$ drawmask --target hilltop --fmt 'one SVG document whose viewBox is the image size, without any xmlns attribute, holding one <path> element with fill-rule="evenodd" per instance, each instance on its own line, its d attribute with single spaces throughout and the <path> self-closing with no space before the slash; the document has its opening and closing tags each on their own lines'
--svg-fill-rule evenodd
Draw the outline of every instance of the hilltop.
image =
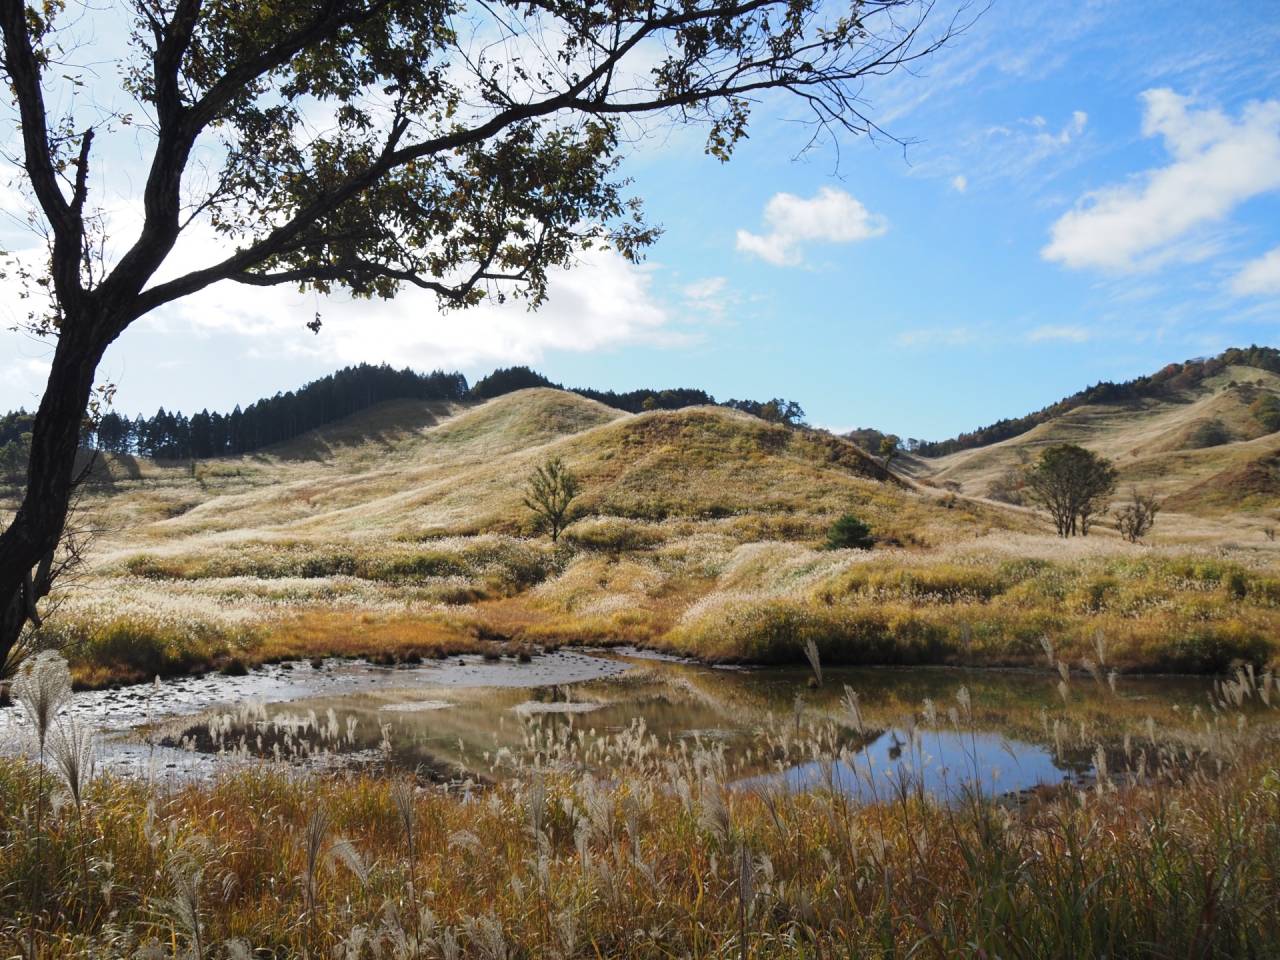
<svg viewBox="0 0 1280 960">
<path fill-rule="evenodd" d="M 1017 418 L 1005 419 L 945 441 L 913 441 L 913 451 L 923 456 L 934 457 L 988 445 L 1017 436 L 1080 407 L 1091 405 L 1123 406 L 1136 405 L 1149 400 L 1176 401 L 1234 366 L 1280 374 L 1280 350 L 1253 345 L 1247 348 L 1228 348 L 1216 357 L 1192 359 L 1182 363 L 1170 363 L 1156 373 L 1120 383 L 1103 381 L 1037 411 Z"/>
</svg>

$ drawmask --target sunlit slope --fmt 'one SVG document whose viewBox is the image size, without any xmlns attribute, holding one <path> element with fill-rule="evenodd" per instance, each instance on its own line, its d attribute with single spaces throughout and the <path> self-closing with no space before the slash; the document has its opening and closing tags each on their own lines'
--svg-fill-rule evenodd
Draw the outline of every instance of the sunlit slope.
<svg viewBox="0 0 1280 960">
<path fill-rule="evenodd" d="M 231 551 L 246 541 L 304 541 L 310 544 L 404 542 L 456 535 L 533 533 L 532 516 L 523 504 L 523 484 L 535 466 L 551 456 L 561 456 L 582 482 L 577 509 L 584 518 L 616 517 L 650 525 L 675 522 L 730 531 L 743 538 L 814 539 L 841 511 L 856 510 L 892 541 L 934 543 L 960 531 L 1002 525 L 999 509 L 948 509 L 887 476 L 880 465 L 851 443 L 831 435 L 773 425 L 737 411 L 711 407 L 628 415 L 572 393 L 538 388 L 511 394 L 475 407 L 451 410 L 404 403 L 390 404 L 278 448 L 244 457 L 199 462 L 192 468 L 145 465 L 94 494 L 88 507 L 106 529 L 102 554 L 115 557 L 140 550 L 164 555 Z"/>
<path fill-rule="evenodd" d="M 1280 506 L 1280 486 L 1275 463 L 1280 451 L 1280 433 L 1268 434 L 1250 411 L 1250 406 L 1260 395 L 1280 395 L 1280 376 L 1251 367 L 1230 367 L 1195 388 L 1164 399 L 1121 405 L 1088 405 L 1070 411 L 1010 440 L 933 459 L 914 459 L 915 474 L 943 484 L 955 483 L 963 493 L 979 496 L 988 494 L 1004 474 L 1033 461 L 1046 446 L 1067 442 L 1080 444 L 1113 460 L 1119 472 L 1121 489 L 1133 483 L 1165 499 L 1169 508 L 1191 513 L 1218 513 L 1234 509 L 1258 510 Z"/>
<path fill-rule="evenodd" d="M 537 390 L 470 408 L 409 401 L 382 404 L 278 446 L 244 456 L 200 461 L 192 465 L 168 466 L 142 461 L 112 465 L 113 483 L 93 490 L 88 507 L 114 532 L 111 540 L 141 543 L 223 531 L 236 534 L 331 524 L 335 535 L 359 522 L 347 513 L 368 511 L 368 518 L 403 509 L 406 501 L 422 500 L 464 485 L 462 478 L 479 467 L 495 465 L 515 451 L 527 451 L 616 418 L 621 414 L 601 404 L 559 391 Z"/>
<path fill-rule="evenodd" d="M 539 389 L 454 409 L 389 404 L 280 448 L 191 465 L 133 464 L 131 474 L 92 489 L 77 516 L 98 531 L 88 565 L 48 630 L 73 656 L 81 683 L 100 684 L 272 659 L 337 655 L 410 658 L 485 649 L 485 644 L 636 643 L 712 660 L 790 661 L 811 638 L 829 663 L 965 662 L 1026 665 L 1043 662 L 1042 637 L 1075 660 L 1093 655 L 1100 632 L 1111 645 L 1108 663 L 1131 669 L 1219 670 L 1238 659 L 1261 665 L 1271 657 L 1280 584 L 1271 560 L 1278 545 L 1256 532 L 1231 546 L 1233 521 L 1163 515 L 1157 544 L 1127 545 L 1106 528 L 1064 544 L 1033 511 L 897 479 L 853 443 L 825 432 L 785 427 L 717 406 L 628 415 L 564 391 Z M 533 468 L 553 456 L 562 458 L 581 483 L 576 515 L 557 546 L 538 533 L 522 492 Z M 870 525 L 875 549 L 823 549 L 834 520 L 850 511 Z M 1154 436 L 1162 443 L 1184 410 L 1169 409 Z M 1125 427 L 1099 415 L 1116 452 Z M 1149 452 L 1144 463 L 1203 452 Z M 1239 451 L 1271 442 L 1259 438 L 1232 442 Z M 1256 483 L 1245 457 L 1240 483 Z"/>
</svg>

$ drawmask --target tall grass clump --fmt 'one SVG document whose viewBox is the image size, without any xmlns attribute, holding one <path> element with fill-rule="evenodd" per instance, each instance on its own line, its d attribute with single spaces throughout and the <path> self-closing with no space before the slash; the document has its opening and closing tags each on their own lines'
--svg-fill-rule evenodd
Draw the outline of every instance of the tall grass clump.
<svg viewBox="0 0 1280 960">
<path fill-rule="evenodd" d="M 36 956 L 36 919 L 43 906 L 43 868 L 42 851 L 45 803 L 45 759 L 58 713 L 71 697 L 70 674 L 65 660 L 54 651 L 42 651 L 22 665 L 13 684 L 12 693 L 15 700 L 24 710 L 36 748 L 37 760 L 37 775 L 34 800 L 34 827 L 35 861 L 30 880 L 30 900 L 28 908 L 27 948 L 32 957 Z"/>
</svg>

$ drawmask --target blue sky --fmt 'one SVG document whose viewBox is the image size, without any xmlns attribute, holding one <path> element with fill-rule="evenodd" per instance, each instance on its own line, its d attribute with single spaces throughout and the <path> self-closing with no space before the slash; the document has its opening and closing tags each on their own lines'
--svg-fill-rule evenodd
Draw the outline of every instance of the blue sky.
<svg viewBox="0 0 1280 960">
<path fill-rule="evenodd" d="M 796 159 L 807 133 L 786 101 L 773 98 L 759 109 L 748 140 L 726 166 L 704 155 L 699 134 L 677 129 L 639 143 L 625 170 L 664 234 L 640 268 L 598 255 L 554 283 L 551 301 L 536 315 L 517 306 L 438 316 L 429 298 L 408 294 L 391 303 L 323 300 L 285 290 L 216 289 L 137 324 L 108 352 L 102 375 L 118 385 L 116 406 L 126 412 L 231 407 L 360 360 L 483 373 L 500 364 L 529 363 L 567 384 L 612 388 L 701 386 L 719 397 L 798 398 L 813 423 L 839 429 L 865 425 L 932 440 L 1036 408 L 1100 379 L 1124 379 L 1233 345 L 1280 344 L 1280 3 L 996 2 L 974 27 L 914 76 L 900 75 L 868 91 L 873 114 L 895 136 L 915 140 L 905 153 L 892 142 L 821 145 Z M 36 403 L 47 346 L 0 332 L 0 409 Z M 327 322 L 317 338 L 302 326 L 318 308 Z"/>
</svg>

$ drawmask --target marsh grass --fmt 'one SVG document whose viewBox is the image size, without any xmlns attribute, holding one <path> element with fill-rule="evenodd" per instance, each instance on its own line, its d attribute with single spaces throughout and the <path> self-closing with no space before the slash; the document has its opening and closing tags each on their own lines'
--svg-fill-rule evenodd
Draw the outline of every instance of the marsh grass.
<svg viewBox="0 0 1280 960">
<path fill-rule="evenodd" d="M 391 582 L 348 577 L 258 579 L 247 577 L 162 581 L 137 578 L 86 586 L 51 619 L 42 640 L 68 653 L 79 686 L 94 686 L 285 659 L 336 656 L 412 659 L 486 650 L 492 641 L 529 645 L 633 643 L 718 662 L 801 663 L 811 642 L 827 664 L 952 664 L 1037 667 L 1043 664 L 1041 642 L 1047 636 L 1075 670 L 1096 659 L 1095 637 L 1105 635 L 1110 649 L 1109 672 L 1221 673 L 1245 663 L 1261 668 L 1275 661 L 1280 625 L 1280 580 L 1271 567 L 1210 554 L 1146 551 L 1136 556 L 1108 551 L 1056 559 L 1016 557 L 988 548 L 934 553 L 823 551 L 788 543 L 736 544 L 726 538 L 702 534 L 628 552 L 568 547 L 548 563 L 555 572 L 523 592 L 464 575 Z M 510 564 L 522 551 L 490 548 L 478 552 Z"/>
<path fill-rule="evenodd" d="M 934 801 L 908 772 L 889 777 L 863 766 L 859 747 L 901 706 L 844 692 L 816 712 L 798 703 L 795 722 L 761 728 L 748 755 L 734 758 L 715 742 L 661 743 L 639 723 L 619 732 L 592 732 L 568 723 L 527 722 L 525 750 L 493 758 L 506 774 L 495 787 L 462 793 L 421 787 L 401 775 L 304 776 L 267 764 L 168 789 L 105 777 L 86 784 L 77 810 L 52 805 L 37 763 L 0 761 L 0 935 L 19 945 L 34 917 L 26 892 L 35 875 L 48 884 L 39 925 L 41 956 L 113 955 L 419 957 L 812 957 L 897 955 L 1071 957 L 1267 956 L 1280 934 L 1279 746 L 1274 711 L 1280 690 L 1272 676 L 1243 670 L 1215 684 L 1211 699 L 1173 742 L 1151 720 L 1104 744 L 1072 714 L 1076 703 L 1107 695 L 1090 679 L 1058 717 L 1043 719 L 1065 751 L 1093 753 L 1093 779 L 1017 799 L 962 789 L 951 802 Z M 945 702 L 923 701 L 898 718 L 912 763 L 926 763 L 932 729 L 967 735 L 986 705 L 964 686 Z M 780 775 L 798 764 L 815 764 L 827 778 L 803 793 L 783 787 Z M 838 786 L 841 765 L 859 772 L 876 793 L 860 801 Z M 52 812 L 35 831 L 29 819 L 35 795 Z"/>
<path fill-rule="evenodd" d="M 1095 654 L 1095 637 L 1105 635 L 1111 648 L 1112 668 L 1128 671 L 1220 673 L 1245 662 L 1261 668 L 1277 655 L 1273 640 L 1280 628 L 1269 573 L 1215 557 L 1155 554 L 1138 557 L 1104 555 L 1056 561 L 1032 558 L 1010 559 L 976 551 L 965 556 L 925 559 L 900 556 L 848 563 L 842 568 L 816 568 L 789 583 L 780 583 L 777 562 L 769 574 L 738 577 L 731 590 L 713 591 L 688 608 L 659 645 L 708 658 L 772 663 L 796 661 L 807 642 L 816 643 L 826 663 L 965 663 L 979 665 L 1032 666 L 1040 662 L 1042 638 L 1049 637 L 1076 667 Z"/>
</svg>

